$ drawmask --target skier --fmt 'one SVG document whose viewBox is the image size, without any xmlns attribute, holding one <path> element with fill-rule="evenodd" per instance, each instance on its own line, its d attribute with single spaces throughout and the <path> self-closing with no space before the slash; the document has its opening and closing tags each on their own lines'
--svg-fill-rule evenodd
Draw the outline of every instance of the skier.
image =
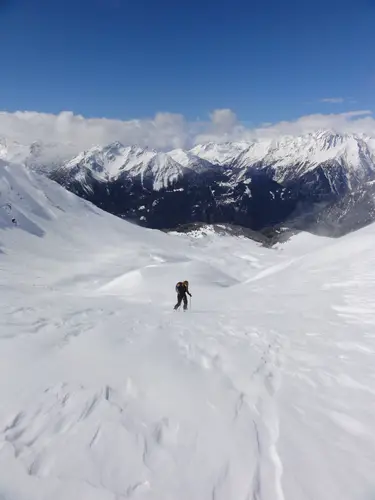
<svg viewBox="0 0 375 500">
<path fill-rule="evenodd" d="M 183 282 L 178 282 L 176 285 L 177 299 L 177 303 L 174 307 L 174 310 L 177 310 L 180 306 L 182 301 L 184 302 L 183 307 L 184 311 L 187 310 L 188 304 L 187 298 L 186 294 L 187 294 L 191 297 L 193 296 L 192 295 L 189 291 L 188 286 L 189 288 L 189 284 L 186 280 Z"/>
</svg>

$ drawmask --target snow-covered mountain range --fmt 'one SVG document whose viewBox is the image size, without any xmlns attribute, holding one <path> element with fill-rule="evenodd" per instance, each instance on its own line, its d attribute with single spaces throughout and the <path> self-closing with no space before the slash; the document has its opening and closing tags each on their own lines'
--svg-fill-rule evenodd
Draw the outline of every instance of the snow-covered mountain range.
<svg viewBox="0 0 375 500">
<path fill-rule="evenodd" d="M 138 222 L 152 228 L 173 228 L 181 224 L 192 222 L 231 222 L 259 229 L 261 227 L 279 222 L 288 215 L 290 208 L 288 204 L 289 190 L 260 172 L 252 171 L 238 179 L 239 172 L 225 166 L 215 165 L 189 152 L 178 150 L 167 153 L 152 151 L 135 147 L 125 147 L 117 143 L 102 148 L 95 148 L 76 157 L 51 173 L 51 178 L 73 192 L 93 202 L 102 208 L 112 213 Z"/>
<path fill-rule="evenodd" d="M 277 140 L 261 140 L 251 143 L 230 143 L 219 145 L 211 143 L 197 146 L 192 150 L 194 154 L 215 164 L 224 165 L 232 165 L 238 168 L 245 168 L 255 165 L 266 167 L 273 166 L 275 173 L 275 180 L 282 182 L 295 176 L 300 176 L 317 167 L 332 162 L 336 162 L 342 165 L 347 171 L 349 175 L 358 170 L 361 171 L 366 165 L 374 172 L 375 150 L 375 139 L 361 135 L 340 134 L 327 130 L 296 137 L 292 136 L 283 137 Z"/>
<path fill-rule="evenodd" d="M 150 227 L 164 228 L 192 222 L 223 222 L 241 224 L 256 230 L 291 220 L 302 226 L 318 224 L 325 226 L 325 213 L 339 215 L 326 226 L 328 232 L 339 220 L 338 234 L 353 230 L 353 217 L 346 227 L 346 213 L 362 213 L 355 225 L 359 227 L 370 219 L 367 214 L 364 221 L 362 216 L 367 209 L 372 213 L 372 182 L 375 178 L 375 139 L 364 135 L 340 134 L 333 131 L 320 131 L 297 137 L 283 137 L 277 140 L 260 140 L 250 143 L 243 142 L 218 144 L 214 143 L 199 145 L 187 151 L 181 149 L 163 152 L 132 146 L 126 147 L 118 142 L 84 151 L 66 161 L 61 160 L 61 147 L 59 157 L 50 162 L 52 147 L 34 146 L 28 157 L 24 149 L 17 157 L 11 148 L 11 159 L 26 157 L 25 163 L 33 168 L 46 171 L 47 175 L 74 192 L 116 215 L 129 218 Z M 7 152 L 3 146 L 0 157 L 7 158 Z M 362 205 L 366 196 L 366 210 Z"/>
</svg>

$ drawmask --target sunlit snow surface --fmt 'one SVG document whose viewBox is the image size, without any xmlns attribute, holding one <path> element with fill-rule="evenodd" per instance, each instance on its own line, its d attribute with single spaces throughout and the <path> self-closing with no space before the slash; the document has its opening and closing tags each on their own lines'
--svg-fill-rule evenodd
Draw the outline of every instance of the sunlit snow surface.
<svg viewBox="0 0 375 500">
<path fill-rule="evenodd" d="M 161 500 L 369 500 L 375 498 L 375 229 L 374 225 L 336 241 L 302 234 L 270 251 L 246 239 L 208 234 L 202 238 L 165 234 L 133 226 L 105 213 L 48 181 L 17 167 L 0 165 L 0 496 L 1 500 L 117 500 L 127 498 Z M 172 312 L 175 300 L 174 285 L 180 279 L 189 279 L 193 296 L 189 312 Z"/>
</svg>

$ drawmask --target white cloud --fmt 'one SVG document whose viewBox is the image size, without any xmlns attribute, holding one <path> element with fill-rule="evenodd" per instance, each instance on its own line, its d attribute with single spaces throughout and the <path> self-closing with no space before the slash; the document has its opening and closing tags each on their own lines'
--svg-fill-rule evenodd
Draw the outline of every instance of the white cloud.
<svg viewBox="0 0 375 500">
<path fill-rule="evenodd" d="M 337 114 L 316 114 L 303 116 L 293 121 L 285 121 L 277 123 L 267 127 L 254 129 L 257 138 L 267 137 L 270 138 L 276 138 L 282 135 L 300 135 L 313 132 L 317 130 L 326 129 L 334 130 L 339 133 L 349 133 L 366 134 L 375 136 L 375 121 L 370 110 L 355 111 Z"/>
<path fill-rule="evenodd" d="M 69 144 L 78 152 L 97 144 L 107 144 L 114 141 L 120 141 L 126 145 L 133 144 L 164 150 L 190 147 L 198 143 L 212 141 L 222 142 L 229 141 L 249 141 L 262 138 L 276 138 L 282 135 L 299 135 L 321 129 L 333 129 L 339 132 L 349 132 L 364 133 L 375 136 L 375 121 L 370 110 L 364 110 L 332 114 L 317 114 L 304 116 L 292 121 L 286 121 L 254 127 L 241 123 L 234 112 L 228 109 L 212 111 L 209 121 L 198 121 L 189 122 L 182 114 L 158 113 L 154 118 L 124 121 L 101 118 L 86 118 L 66 111 L 57 115 L 32 112 L 0 112 L 0 136 L 25 144 L 40 140 L 49 143 L 55 142 Z"/>
<path fill-rule="evenodd" d="M 194 143 L 234 141 L 250 141 L 263 138 L 274 139 L 284 135 L 290 135 L 294 136 L 308 133 L 323 129 L 331 129 L 343 133 L 364 133 L 370 135 L 375 136 L 375 120 L 372 116 L 372 112 L 368 110 L 361 110 L 344 113 L 334 114 L 317 114 L 304 116 L 292 121 L 284 121 L 273 124 L 268 124 L 258 127 L 247 127 L 243 125 L 238 121 L 234 122 L 232 128 L 223 134 L 214 124 L 210 123 L 206 125 L 206 130 L 194 138 Z"/>
<path fill-rule="evenodd" d="M 104 144 L 118 140 L 127 144 L 138 144 L 142 146 L 149 145 L 156 148 L 164 149 L 171 146 L 176 147 L 183 147 L 188 139 L 187 124 L 183 116 L 165 113 L 159 113 L 153 119 L 123 121 L 103 118 L 85 118 L 80 115 L 75 115 L 71 112 L 65 111 L 57 115 L 32 112 L 18 112 L 12 113 L 0 112 L 0 136 L 11 138 L 22 143 L 30 143 L 34 141 L 73 143 L 81 149 L 85 149 L 97 144 Z"/>
<path fill-rule="evenodd" d="M 320 102 L 328 103 L 337 104 L 343 103 L 345 100 L 344 98 L 340 97 L 335 97 L 331 98 L 324 98 L 320 99 Z"/>
<path fill-rule="evenodd" d="M 221 130 L 225 133 L 232 130 L 238 123 L 238 120 L 236 115 L 232 110 L 228 109 L 219 109 L 212 112 L 210 116 L 212 124 L 217 130 Z"/>
</svg>

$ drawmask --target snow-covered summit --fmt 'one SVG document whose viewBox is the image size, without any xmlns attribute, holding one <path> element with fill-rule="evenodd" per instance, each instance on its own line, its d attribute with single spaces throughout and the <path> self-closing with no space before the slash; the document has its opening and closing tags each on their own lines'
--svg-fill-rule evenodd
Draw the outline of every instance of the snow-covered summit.
<svg viewBox="0 0 375 500">
<path fill-rule="evenodd" d="M 213 164 L 220 165 L 227 165 L 233 163 L 240 154 L 243 151 L 249 147 L 249 143 L 243 142 L 234 142 L 218 143 L 210 142 L 205 144 L 201 144 L 196 146 L 190 150 L 193 154 L 208 161 Z"/>
<path fill-rule="evenodd" d="M 275 139 L 262 139 L 249 143 L 233 143 L 217 144 L 211 143 L 204 145 L 197 146 L 191 150 L 195 155 L 221 165 L 229 165 L 237 169 L 250 168 L 254 166 L 258 168 L 272 168 L 274 172 L 274 179 L 280 182 L 293 179 L 297 179 L 320 166 L 327 169 L 328 174 L 331 165 L 339 165 L 342 169 L 349 182 L 354 175 L 358 179 L 365 179 L 370 172 L 375 173 L 375 139 L 361 134 L 341 134 L 331 130 L 318 130 L 317 132 L 305 134 L 300 136 L 285 136 Z"/>
<path fill-rule="evenodd" d="M 76 176 L 81 177 L 83 171 L 90 171 L 97 180 L 108 181 L 113 181 L 125 174 L 130 178 L 139 178 L 143 184 L 144 180 L 151 180 L 153 189 L 158 190 L 163 187 L 167 187 L 172 182 L 178 179 L 185 172 L 185 166 L 174 160 L 172 156 L 165 153 L 136 146 L 125 147 L 120 142 L 116 142 L 104 147 L 97 146 L 86 152 L 82 153 L 63 165 L 61 170 L 67 172 L 71 171 Z"/>
<path fill-rule="evenodd" d="M 158 153 L 142 166 L 135 170 L 133 174 L 141 176 L 142 184 L 146 178 L 150 179 L 153 184 L 153 189 L 157 191 L 162 188 L 166 188 L 173 183 L 180 179 L 189 169 L 183 166 L 166 153 Z"/>
<path fill-rule="evenodd" d="M 272 164 L 277 168 L 278 166 L 295 165 L 303 164 L 309 168 L 312 168 L 317 165 L 332 160 L 340 161 L 349 168 L 357 168 L 361 167 L 365 154 L 368 159 L 375 160 L 374 152 L 369 146 L 363 138 L 353 134 L 341 134 L 325 131 L 320 131 L 293 138 L 287 137 L 271 143 L 262 161 L 266 164 Z"/>
<path fill-rule="evenodd" d="M 251 143 L 229 143 L 218 145 L 212 143 L 202 146 L 198 146 L 192 150 L 197 156 L 222 164 L 226 163 L 237 166 L 238 168 L 245 167 L 260 163 L 264 166 L 274 166 L 276 174 L 279 167 L 282 171 L 285 167 L 294 168 L 297 175 L 303 173 L 297 168 L 302 167 L 304 171 L 315 168 L 317 165 L 334 160 L 351 169 L 357 169 L 375 162 L 375 156 L 374 139 L 363 135 L 349 134 L 339 134 L 334 131 L 326 130 L 319 131 L 299 136 L 286 136 L 271 140 L 271 139 L 258 140 Z"/>
<path fill-rule="evenodd" d="M 101 178 L 106 180 L 118 177 L 122 171 L 129 171 L 140 167 L 147 162 L 158 153 L 153 150 L 144 149 L 137 146 L 124 147 L 120 142 L 116 142 L 104 147 L 100 146 L 96 146 L 87 151 L 81 153 L 66 163 L 63 168 L 67 170 L 74 169 L 78 167 L 88 168 L 94 173 L 96 177 Z"/>
<path fill-rule="evenodd" d="M 213 164 L 209 161 L 194 154 L 190 151 L 188 151 L 181 149 L 176 149 L 168 152 L 167 154 L 171 157 L 178 163 L 185 167 L 190 168 L 197 172 L 200 172 L 212 168 Z"/>
</svg>

